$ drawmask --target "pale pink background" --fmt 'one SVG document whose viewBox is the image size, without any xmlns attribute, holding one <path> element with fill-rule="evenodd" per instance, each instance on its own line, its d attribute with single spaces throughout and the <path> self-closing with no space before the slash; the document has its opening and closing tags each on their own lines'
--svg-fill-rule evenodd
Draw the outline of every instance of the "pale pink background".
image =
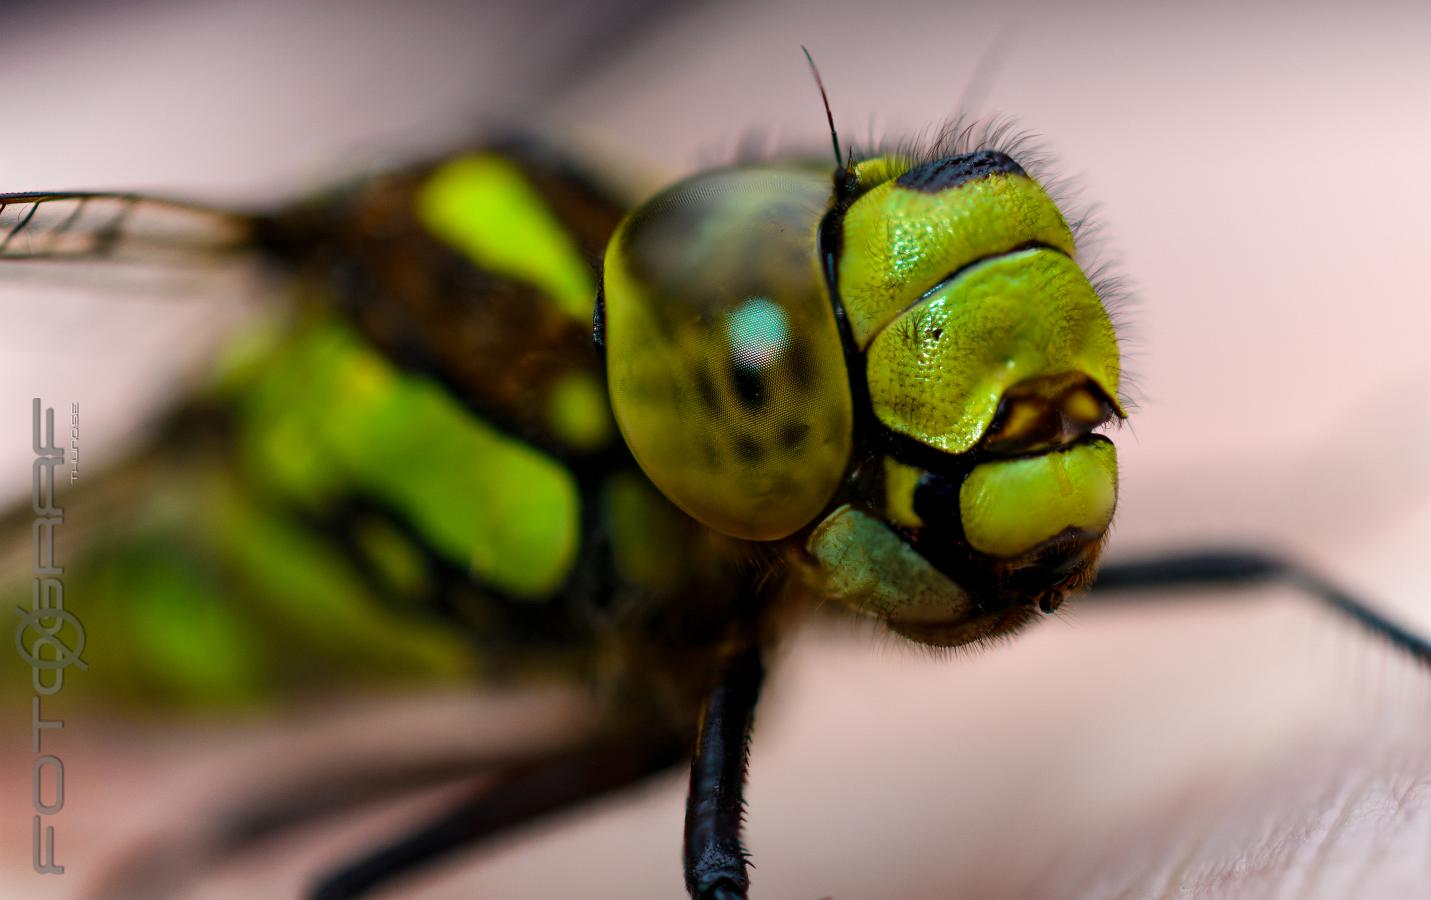
<svg viewBox="0 0 1431 900">
<path fill-rule="evenodd" d="M 1431 12 L 1425 4 L 1093 5 L 716 3 L 668 27 L 534 116 L 624 159 L 629 172 L 680 172 L 726 156 L 747 129 L 821 148 L 823 119 L 798 46 L 808 45 L 823 68 L 837 120 L 851 137 L 934 125 L 952 109 L 981 53 L 1005 26 L 1010 47 L 984 104 L 1034 128 L 1102 211 L 1110 253 L 1138 290 L 1126 332 L 1138 410 L 1118 440 L 1123 489 L 1112 553 L 1122 555 L 1195 541 L 1268 542 L 1295 552 L 1430 632 L 1431 273 Z M 1413 896 L 1431 880 L 1431 699 L 1427 678 L 1358 633 L 1278 589 L 1140 611 L 1073 609 L 1006 647 L 938 659 L 856 632 L 799 634 L 770 689 L 753 750 L 748 833 L 758 897 Z M 577 21 L 446 4 L 302 3 L 251 0 L 60 12 L 33 6 L 0 27 L 0 188 L 155 187 L 243 203 L 288 196 L 357 161 L 440 142 L 482 125 L 485 110 L 523 110 L 522 89 L 553 63 Z M 19 494 L 28 484 L 29 397 L 81 401 L 86 464 L 95 472 L 216 330 L 209 309 L 132 296 L 117 304 L 0 281 L 1 494 Z M 208 786 L 253 776 L 277 750 L 259 727 L 233 727 L 218 737 L 184 729 L 106 749 L 104 722 L 75 722 L 65 737 L 69 795 L 59 832 L 71 874 L 46 882 L 29 875 L 29 758 L 25 728 L 6 728 L 0 895 L 18 898 L 70 897 L 124 841 L 201 813 Z M 678 897 L 682 780 L 674 779 L 438 871 L 408 897 Z M 413 814 L 407 806 L 241 860 L 215 877 L 203 897 L 287 896 L 313 867 Z M 1329 859 L 1316 883 L 1261 881 L 1319 848 Z M 395 731 L 420 747 L 430 731 L 406 723 Z M 517 729 L 495 711 L 494 734 Z"/>
</svg>

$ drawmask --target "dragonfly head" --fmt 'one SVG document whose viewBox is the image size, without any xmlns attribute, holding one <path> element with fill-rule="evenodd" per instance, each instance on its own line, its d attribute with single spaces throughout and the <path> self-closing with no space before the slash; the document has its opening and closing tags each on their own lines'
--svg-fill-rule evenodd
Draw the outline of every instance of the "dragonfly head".
<svg viewBox="0 0 1431 900">
<path fill-rule="evenodd" d="M 1119 352 L 1114 329 L 1099 297 L 1075 259 L 1072 232 L 1052 199 L 1008 154 L 985 150 L 921 162 L 882 156 L 845 168 L 834 181 L 806 167 L 745 167 L 706 173 L 671 187 L 626 217 L 607 249 L 599 323 L 615 417 L 634 458 L 668 499 L 714 530 L 750 541 L 786 541 L 814 559 L 820 593 L 919 641 L 948 646 L 1007 631 L 1089 582 L 1116 500 L 1116 459 L 1112 443 L 1093 429 L 1123 415 L 1118 402 Z"/>
<path fill-rule="evenodd" d="M 864 456 L 853 468 L 839 505 L 810 532 L 805 546 L 825 575 L 829 595 L 914 640 L 951 646 L 1010 631 L 1090 583 L 1117 500 L 1116 452 L 1111 441 L 1094 430 L 1125 415 L 1117 399 L 1120 355 L 1113 326 L 1097 293 L 1075 260 L 1072 234 L 1059 210 L 1037 182 L 1003 152 L 983 151 L 914 164 L 883 160 L 866 164 L 878 183 L 864 188 L 846 208 L 831 211 L 822 229 L 832 294 L 844 312 Z"/>
</svg>

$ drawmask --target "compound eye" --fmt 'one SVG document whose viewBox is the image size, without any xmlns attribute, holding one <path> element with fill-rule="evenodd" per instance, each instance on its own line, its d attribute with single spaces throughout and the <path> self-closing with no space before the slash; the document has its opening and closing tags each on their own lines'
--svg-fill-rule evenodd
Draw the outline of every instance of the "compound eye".
<svg viewBox="0 0 1431 900">
<path fill-rule="evenodd" d="M 799 530 L 824 508 L 844 473 L 851 448 L 852 409 L 841 343 L 817 263 L 814 232 L 829 186 L 823 179 L 772 170 L 712 172 L 675 186 L 632 214 L 614 235 L 604 266 L 604 344 L 613 410 L 626 442 L 652 482 L 688 514 L 722 532 L 749 540 L 774 540 Z"/>
</svg>

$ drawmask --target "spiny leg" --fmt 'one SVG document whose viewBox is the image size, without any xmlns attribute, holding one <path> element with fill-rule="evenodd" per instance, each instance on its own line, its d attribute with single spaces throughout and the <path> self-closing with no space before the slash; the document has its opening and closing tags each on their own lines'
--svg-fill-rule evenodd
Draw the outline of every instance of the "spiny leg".
<svg viewBox="0 0 1431 900">
<path fill-rule="evenodd" d="M 344 900 L 360 896 L 414 870 L 499 833 L 638 782 L 679 762 L 685 749 L 681 741 L 670 733 L 636 731 L 604 744 L 582 747 L 541 762 L 511 767 L 499 773 L 494 782 L 388 844 L 370 850 L 323 875 L 307 895 L 312 900 Z"/>
<path fill-rule="evenodd" d="M 754 711 L 765 672 L 758 647 L 749 647 L 730 658 L 720 682 L 710 696 L 702 715 L 696 749 L 693 757 L 685 824 L 684 864 L 687 890 L 694 900 L 744 900 L 748 891 L 747 856 L 739 840 L 744 808 L 743 792 Z"/>
<path fill-rule="evenodd" d="M 1431 640 L 1413 632 L 1376 611 L 1373 605 L 1349 593 L 1295 560 L 1264 552 L 1231 549 L 1168 554 L 1129 562 L 1104 564 L 1091 590 L 1090 599 L 1107 599 L 1121 591 L 1172 589 L 1188 587 L 1247 586 L 1269 582 L 1281 582 L 1297 587 L 1339 613 L 1349 617 L 1427 665 L 1431 665 Z"/>
</svg>

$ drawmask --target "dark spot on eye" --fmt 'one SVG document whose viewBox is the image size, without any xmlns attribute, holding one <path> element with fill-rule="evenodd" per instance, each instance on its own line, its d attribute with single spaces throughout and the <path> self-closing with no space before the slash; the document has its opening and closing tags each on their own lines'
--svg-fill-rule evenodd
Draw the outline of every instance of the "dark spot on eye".
<svg viewBox="0 0 1431 900">
<path fill-rule="evenodd" d="M 719 451 L 711 440 L 707 438 L 701 438 L 699 444 L 699 448 L 702 460 L 707 468 L 715 469 L 719 468 L 721 459 Z"/>
<path fill-rule="evenodd" d="M 931 337 L 935 340 L 939 340 L 942 336 L 943 332 L 941 327 L 935 327 L 930 331 Z"/>
<path fill-rule="evenodd" d="M 760 462 L 764 455 L 762 449 L 758 443 L 752 436 L 743 434 L 737 437 L 734 443 L 736 453 L 744 463 L 754 465 Z"/>
<path fill-rule="evenodd" d="M 715 414 L 719 409 L 719 400 L 714 381 L 705 363 L 700 363 L 692 369 L 691 376 L 696 388 L 701 404 L 709 411 Z"/>
<path fill-rule="evenodd" d="M 804 393 L 811 393 L 817 384 L 816 364 L 807 341 L 795 339 L 790 343 L 786 352 L 786 365 L 791 380 L 797 389 Z"/>
<path fill-rule="evenodd" d="M 810 430 L 809 423 L 793 421 L 782 425 L 779 436 L 780 445 L 787 451 L 794 451 L 799 449 L 803 444 Z"/>
<path fill-rule="evenodd" d="M 738 362 L 733 362 L 730 369 L 730 377 L 735 392 L 744 406 L 752 410 L 760 408 L 766 401 L 766 389 L 764 376 L 758 369 Z"/>
</svg>

